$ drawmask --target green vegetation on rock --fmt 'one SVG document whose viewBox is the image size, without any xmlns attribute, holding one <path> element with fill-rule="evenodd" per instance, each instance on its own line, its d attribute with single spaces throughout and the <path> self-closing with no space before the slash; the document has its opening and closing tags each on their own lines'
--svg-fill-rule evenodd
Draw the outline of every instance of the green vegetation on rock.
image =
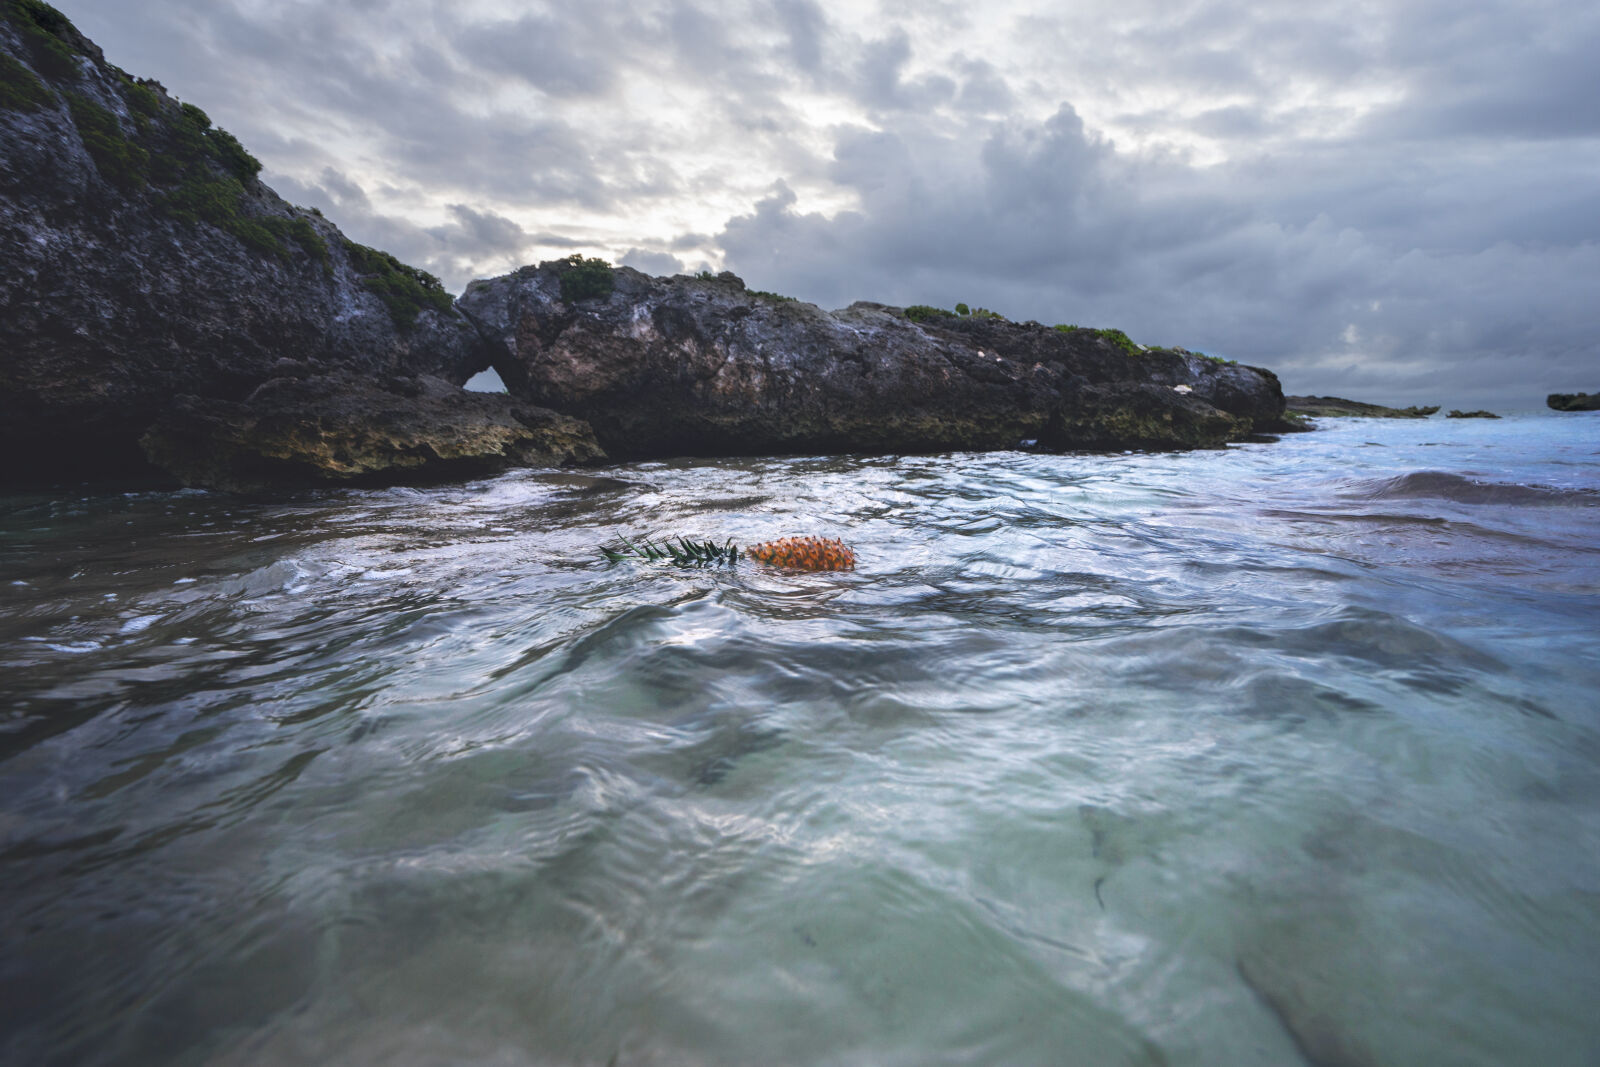
<svg viewBox="0 0 1600 1067">
<path fill-rule="evenodd" d="M 150 124 L 162 118 L 164 110 L 160 99 L 154 91 L 124 74 L 123 96 L 142 131 L 148 129 Z"/>
<path fill-rule="evenodd" d="M 50 102 L 53 94 L 27 67 L 7 55 L 0 54 L 0 109 L 19 111 L 29 111 L 34 110 Z"/>
<path fill-rule="evenodd" d="M 42 0 L 6 0 L 4 9 L 19 28 L 39 68 L 50 77 L 63 77 L 75 75 L 78 71 L 78 51 L 73 40 L 77 35 L 68 17 Z"/>
<path fill-rule="evenodd" d="M 1093 328 L 1081 327 L 1075 324 L 1058 324 L 1053 328 L 1062 332 L 1070 332 L 1082 330 L 1093 334 L 1109 342 L 1129 355 L 1137 354 L 1139 346 L 1131 340 L 1125 332 L 1119 329 L 1111 328 Z"/>
<path fill-rule="evenodd" d="M 775 302 L 794 302 L 797 298 L 769 291 L 759 290 L 748 290 L 749 294 L 756 297 L 766 299 Z"/>
<path fill-rule="evenodd" d="M 1004 315 L 982 307 L 970 308 L 966 303 L 957 303 L 953 311 L 927 305 L 912 305 L 905 309 L 906 317 L 918 323 L 947 318 L 963 318 L 986 319 L 1001 321 L 1008 321 Z"/>
<path fill-rule="evenodd" d="M 608 297 L 613 291 L 615 282 L 613 269 L 607 261 L 597 258 L 585 258 L 577 253 L 561 261 L 563 265 L 558 270 L 562 299 L 570 303 L 584 300 Z"/>
<path fill-rule="evenodd" d="M 438 278 L 422 270 L 407 265 L 387 253 L 345 239 L 344 248 L 364 288 L 373 293 L 383 302 L 396 325 L 404 328 L 413 325 L 419 313 L 426 308 L 447 312 L 454 302 Z"/>
<path fill-rule="evenodd" d="M 138 188 L 147 183 L 151 159 L 150 152 L 128 139 L 114 114 L 78 93 L 68 92 L 67 97 L 73 119 L 84 144 L 101 175 L 107 180 L 125 188 Z"/>
</svg>

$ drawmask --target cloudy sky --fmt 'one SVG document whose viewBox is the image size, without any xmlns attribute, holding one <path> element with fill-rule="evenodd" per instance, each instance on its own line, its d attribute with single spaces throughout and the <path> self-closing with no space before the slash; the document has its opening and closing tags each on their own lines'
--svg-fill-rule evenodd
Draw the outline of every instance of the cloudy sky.
<svg viewBox="0 0 1600 1067">
<path fill-rule="evenodd" d="M 578 250 L 655 273 L 732 268 L 752 285 L 835 307 L 854 301 L 985 305 L 1016 319 L 1119 326 L 1145 344 L 1176 344 L 1275 368 L 1290 392 L 1332 393 L 1369 400 L 1515 408 L 1541 406 L 1546 391 L 1600 388 L 1600 5 L 1588 0 L 1334 0 L 1318 4 L 1192 0 L 993 0 L 983 5 L 939 1 L 454 0 L 56 0 L 114 62 L 203 107 L 265 162 L 264 178 L 290 201 L 320 208 L 352 236 L 435 271 L 451 286 Z"/>
</svg>

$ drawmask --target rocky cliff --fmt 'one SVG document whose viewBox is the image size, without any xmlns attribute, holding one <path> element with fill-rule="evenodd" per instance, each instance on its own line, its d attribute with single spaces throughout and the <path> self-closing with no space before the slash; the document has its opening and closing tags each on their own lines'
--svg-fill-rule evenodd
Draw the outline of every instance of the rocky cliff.
<svg viewBox="0 0 1600 1067">
<path fill-rule="evenodd" d="M 318 213 L 288 205 L 258 180 L 259 162 L 196 107 L 173 100 L 154 82 L 137 80 L 114 66 L 58 12 L 38 0 L 0 0 L 0 446 L 8 457 L 27 455 L 27 464 L 8 463 L 0 481 L 134 472 L 145 463 L 137 441 L 167 413 L 243 402 L 267 382 L 331 375 L 329 387 L 360 380 L 381 384 L 423 375 L 458 385 L 488 363 L 482 340 L 435 278 L 351 241 Z M 449 422 L 491 401 L 473 396 L 440 406 L 437 388 L 412 390 L 420 406 L 435 404 L 444 453 L 459 461 Z M 429 447 L 424 433 L 408 468 L 420 467 Z"/>
<path fill-rule="evenodd" d="M 514 395 L 589 420 L 602 446 L 613 456 L 1015 448 L 1025 442 L 1052 449 L 1211 447 L 1283 426 L 1284 396 L 1274 374 L 1176 349 L 1143 350 L 1119 333 L 862 303 L 837 311 L 750 290 L 734 275 L 651 278 L 632 270 L 566 260 L 470 284 L 457 305 L 499 343 L 492 361 Z"/>
</svg>

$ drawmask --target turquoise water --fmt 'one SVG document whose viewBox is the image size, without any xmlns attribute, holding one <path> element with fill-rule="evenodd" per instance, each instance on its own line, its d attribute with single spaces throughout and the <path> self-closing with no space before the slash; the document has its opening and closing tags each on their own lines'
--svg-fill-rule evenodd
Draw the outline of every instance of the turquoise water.
<svg viewBox="0 0 1600 1067">
<path fill-rule="evenodd" d="M 581 472 L 532 471 L 446 488 L 321 492 L 261 503 L 196 492 L 78 493 L 0 499 L 0 1062 L 40 1064 L 1316 1064 L 1594 1064 L 1600 1052 L 1600 416 L 1527 415 L 1497 422 L 1324 420 L 1324 431 L 1204 454 L 1091 456 L 1019 454 L 645 463 Z M 615 532 L 759 540 L 798 532 L 843 537 L 860 560 L 846 575 L 606 565 L 592 547 Z"/>
</svg>

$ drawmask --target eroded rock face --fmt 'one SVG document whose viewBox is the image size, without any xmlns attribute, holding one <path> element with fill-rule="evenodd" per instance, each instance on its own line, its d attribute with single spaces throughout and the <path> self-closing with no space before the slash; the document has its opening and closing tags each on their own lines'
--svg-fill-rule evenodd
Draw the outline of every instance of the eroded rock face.
<svg viewBox="0 0 1600 1067">
<path fill-rule="evenodd" d="M 1281 425 L 1284 396 L 1274 374 L 1175 350 L 1129 351 L 1094 332 L 986 319 L 946 318 L 917 323 L 896 308 L 860 302 L 838 312 L 749 292 L 737 277 L 653 279 L 629 268 L 616 269 L 610 295 L 570 301 L 562 297 L 560 262 L 470 285 L 457 304 L 499 345 L 494 363 L 513 394 L 588 420 L 612 457 L 862 451 L 876 452 L 1014 448 L 1026 440 L 1047 448 L 1209 448 Z"/>
<path fill-rule="evenodd" d="M 259 164 L 197 109 L 173 101 L 154 83 L 134 81 L 49 8 L 2 4 L 0 13 L 0 286 L 0 449 L 31 457 L 0 478 L 116 474 L 141 462 L 136 440 L 178 394 L 238 401 L 288 366 L 303 374 L 337 371 L 378 380 L 398 374 L 431 374 L 459 383 L 487 365 L 480 337 L 429 277 L 348 241 L 322 216 L 288 205 L 254 177 Z"/>
<path fill-rule="evenodd" d="M 353 378 L 276 378 L 263 383 L 241 402 L 188 396 L 175 399 L 140 440 L 148 460 L 191 486 L 245 492 L 310 484 L 374 484 L 478 476 L 517 466 L 552 466 L 588 463 L 605 459 L 587 424 L 500 394 L 468 393 L 446 380 L 423 376 L 376 382 Z"/>
</svg>

